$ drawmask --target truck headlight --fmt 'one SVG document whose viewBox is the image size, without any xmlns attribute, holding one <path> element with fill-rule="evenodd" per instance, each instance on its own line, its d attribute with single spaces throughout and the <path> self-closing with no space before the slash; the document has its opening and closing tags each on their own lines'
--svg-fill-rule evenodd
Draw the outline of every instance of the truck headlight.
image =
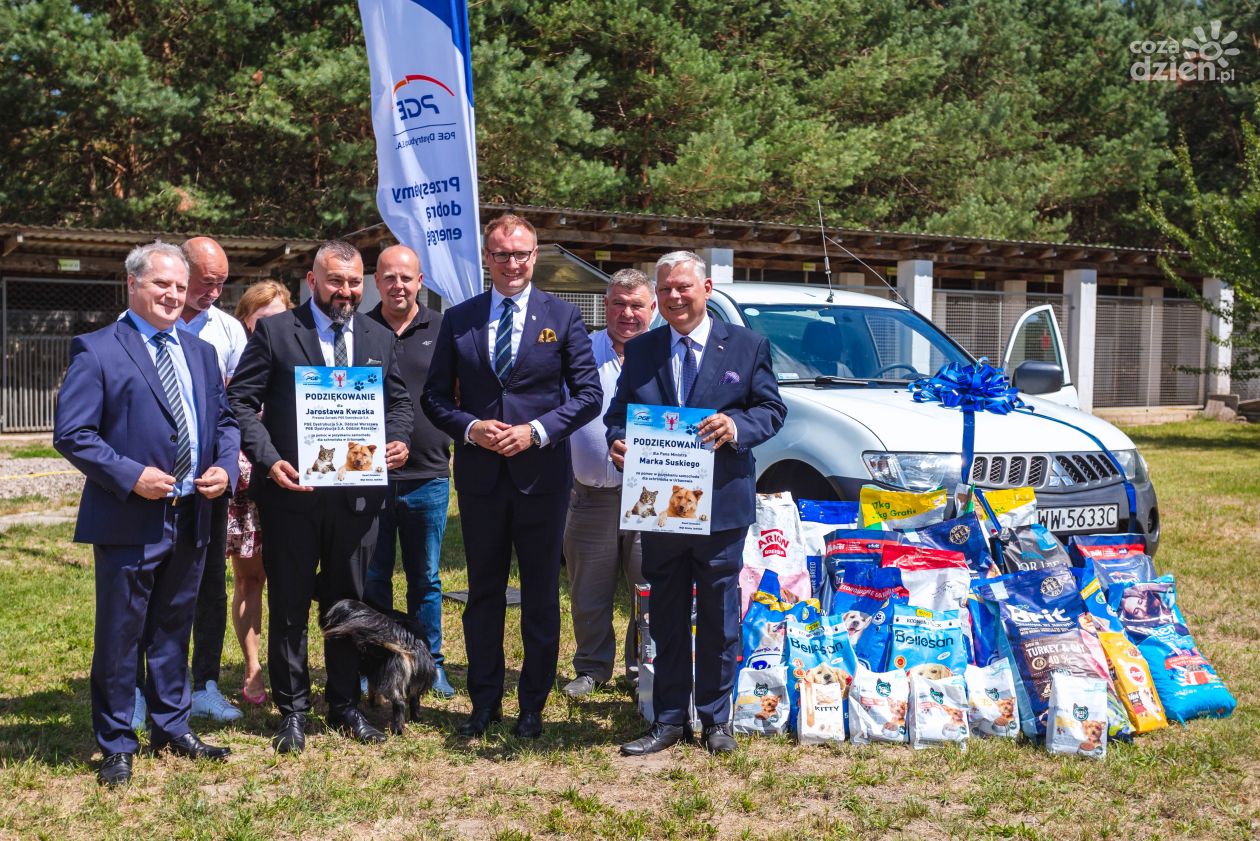
<svg viewBox="0 0 1260 841">
<path fill-rule="evenodd" d="M 1112 453 L 1123 468 L 1127 479 L 1132 482 L 1146 482 L 1149 477 L 1147 465 L 1137 449 L 1113 450 Z"/>
<path fill-rule="evenodd" d="M 867 452 L 863 454 L 865 463 L 872 478 L 884 484 L 915 491 L 928 491 L 938 489 L 959 481 L 962 464 L 962 455 L 955 453 L 905 453 Z"/>
</svg>

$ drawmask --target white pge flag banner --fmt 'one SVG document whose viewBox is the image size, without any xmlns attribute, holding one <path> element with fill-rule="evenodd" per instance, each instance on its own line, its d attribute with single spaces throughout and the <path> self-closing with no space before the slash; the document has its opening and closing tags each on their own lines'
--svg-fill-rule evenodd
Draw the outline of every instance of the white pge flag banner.
<svg viewBox="0 0 1260 841">
<path fill-rule="evenodd" d="M 377 202 L 381 217 L 396 238 L 420 254 L 425 284 L 453 305 L 482 292 L 474 115 L 466 1 L 462 0 L 359 0 L 371 75 L 372 114 L 376 138 L 379 175 Z"/>
</svg>

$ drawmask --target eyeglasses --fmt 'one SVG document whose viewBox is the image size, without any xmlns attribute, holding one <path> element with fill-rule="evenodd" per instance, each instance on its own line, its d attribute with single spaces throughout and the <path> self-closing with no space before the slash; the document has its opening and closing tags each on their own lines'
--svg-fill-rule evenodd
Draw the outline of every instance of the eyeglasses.
<svg viewBox="0 0 1260 841">
<path fill-rule="evenodd" d="M 491 252 L 490 255 L 494 262 L 500 264 L 505 264 L 514 259 L 519 264 L 524 264 L 535 251 L 532 249 L 528 251 L 498 252 Z"/>
</svg>

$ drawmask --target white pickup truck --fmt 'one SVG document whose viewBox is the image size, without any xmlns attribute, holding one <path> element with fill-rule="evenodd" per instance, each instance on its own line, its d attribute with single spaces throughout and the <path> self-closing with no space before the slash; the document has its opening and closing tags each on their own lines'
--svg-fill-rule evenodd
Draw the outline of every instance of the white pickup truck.
<svg viewBox="0 0 1260 841">
<path fill-rule="evenodd" d="M 789 490 L 798 498 L 857 500 L 860 485 L 872 483 L 889 488 L 923 490 L 953 486 L 960 480 L 963 414 L 934 403 L 914 403 L 908 388 L 910 381 L 936 373 L 945 362 L 971 364 L 975 359 L 934 324 L 901 304 L 870 295 L 789 284 L 741 283 L 716 286 L 708 305 L 712 317 L 751 328 L 769 339 L 780 390 L 789 412 L 781 433 L 756 449 L 759 491 Z M 1123 478 L 1135 486 L 1135 521 L 1153 555 L 1159 541 L 1160 523 L 1156 496 L 1146 465 L 1131 439 L 1110 423 L 1078 410 L 1076 391 L 1070 381 L 1060 332 L 1049 305 L 1028 310 L 1015 325 L 1002 363 L 1033 413 L 977 414 L 971 480 L 983 488 L 1034 487 L 1041 521 L 1061 537 L 1078 533 L 1114 533 L 1128 530 L 1131 515 Z M 1125 475 L 1121 475 L 1090 435 L 1114 453 Z M 1078 429 L 1038 416 L 1060 418 Z"/>
</svg>

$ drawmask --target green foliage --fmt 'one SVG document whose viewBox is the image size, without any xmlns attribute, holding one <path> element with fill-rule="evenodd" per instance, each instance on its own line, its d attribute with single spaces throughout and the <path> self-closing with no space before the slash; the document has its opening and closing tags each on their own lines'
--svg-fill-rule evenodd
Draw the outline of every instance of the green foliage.
<svg viewBox="0 0 1260 841">
<path fill-rule="evenodd" d="M 1238 116 L 1252 112 L 1260 63 L 1247 35 L 1260 27 L 1255 0 L 999 1 L 942 4 L 892 0 L 483 0 L 470 5 L 481 197 L 492 201 L 809 222 L 820 199 L 832 224 L 1000 237 L 1150 243 L 1157 233 L 1138 205 L 1143 194 L 1182 224 L 1192 212 L 1168 144 L 1178 130 L 1186 134 L 1199 177 L 1210 192 L 1230 187 L 1243 152 Z M 356 4 L 326 0 L 84 0 L 12 0 L 0 6 L 0 101 L 7 127 L 0 139 L 0 220 L 313 237 L 375 223 L 375 147 L 368 108 L 367 62 Z M 1241 33 L 1236 84 L 1135 83 L 1129 76 L 1133 41 L 1187 35 L 1216 18 Z"/>
</svg>

